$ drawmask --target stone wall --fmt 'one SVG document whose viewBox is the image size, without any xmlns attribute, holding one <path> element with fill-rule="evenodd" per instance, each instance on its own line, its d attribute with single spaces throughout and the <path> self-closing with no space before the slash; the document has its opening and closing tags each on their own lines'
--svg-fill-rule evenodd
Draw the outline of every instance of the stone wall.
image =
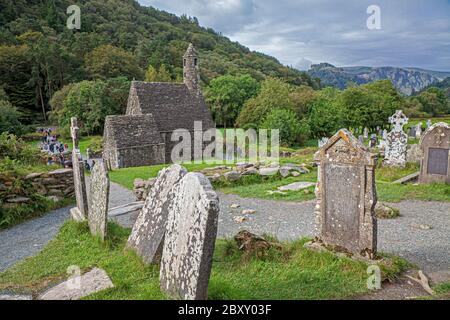
<svg viewBox="0 0 450 320">
<path fill-rule="evenodd" d="M 10 209 L 23 204 L 32 203 L 32 199 L 29 198 L 29 195 L 35 192 L 55 202 L 61 201 L 65 198 L 70 198 L 74 197 L 74 186 L 72 169 L 59 169 L 53 171 L 47 172 L 31 173 L 24 177 L 20 178 L 25 182 L 25 186 L 28 184 L 24 193 L 14 193 L 9 191 L 14 182 L 14 181 L 6 179 L 0 179 L 0 190 L 3 204 L 0 206 L 5 209 Z"/>
<path fill-rule="evenodd" d="M 32 173 L 27 175 L 24 179 L 30 182 L 35 188 L 38 193 L 42 195 L 47 197 L 54 196 L 61 198 L 69 198 L 74 196 L 74 189 L 73 174 L 72 169 L 59 169 L 54 171 L 39 173 Z"/>
</svg>

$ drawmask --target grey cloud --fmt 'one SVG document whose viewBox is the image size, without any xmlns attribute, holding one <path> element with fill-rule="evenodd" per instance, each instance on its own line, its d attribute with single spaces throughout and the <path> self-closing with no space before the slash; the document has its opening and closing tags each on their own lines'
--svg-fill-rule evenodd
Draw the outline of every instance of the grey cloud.
<svg viewBox="0 0 450 320">
<path fill-rule="evenodd" d="M 383 0 L 280 0 L 276 1 L 264 0 L 253 1 L 247 0 L 139 0 L 141 4 L 154 6 L 160 9 L 179 14 L 185 13 L 198 18 L 201 25 L 211 27 L 248 47 L 274 56 L 284 63 L 301 68 L 309 61 L 316 63 L 325 61 L 340 66 L 360 65 L 379 66 L 385 65 L 396 66 L 413 66 L 441 70 L 450 70 L 450 0 L 399 0 L 395 1 Z M 369 16 L 366 12 L 367 6 L 377 4 L 381 9 L 381 30 L 367 30 L 366 21 Z"/>
</svg>

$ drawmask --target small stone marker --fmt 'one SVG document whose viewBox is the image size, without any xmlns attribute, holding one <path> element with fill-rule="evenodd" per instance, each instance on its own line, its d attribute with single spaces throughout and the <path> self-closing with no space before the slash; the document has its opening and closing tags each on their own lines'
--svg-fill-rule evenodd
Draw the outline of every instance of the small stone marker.
<svg viewBox="0 0 450 320">
<path fill-rule="evenodd" d="M 322 137 L 322 138 L 318 140 L 318 146 L 319 148 L 323 146 L 328 140 L 328 138 L 326 137 Z"/>
<path fill-rule="evenodd" d="M 422 155 L 420 174 L 419 179 L 419 183 L 431 183 L 435 182 L 450 183 L 450 126 L 445 123 L 441 122 L 433 125 L 425 132 L 420 142 L 423 156 Z"/>
<path fill-rule="evenodd" d="M 426 122 L 426 129 L 429 129 L 431 127 L 432 123 L 431 119 L 428 119 Z"/>
<path fill-rule="evenodd" d="M 90 271 L 82 275 L 74 277 L 49 289 L 38 297 L 38 300 L 77 300 L 92 294 L 109 288 L 113 288 L 114 286 L 111 280 L 107 274 L 103 269 L 95 268 Z"/>
<path fill-rule="evenodd" d="M 363 137 L 364 139 L 368 139 L 369 135 L 369 131 L 367 127 L 365 127 L 363 131 Z"/>
<path fill-rule="evenodd" d="M 174 188 L 175 199 L 170 203 L 168 220 L 160 271 L 160 284 L 161 290 L 173 298 L 187 300 L 203 300 L 207 298 L 207 292 L 217 231 L 219 204 L 218 196 L 213 190 L 209 181 L 205 176 L 199 173 L 188 173 Z"/>
<path fill-rule="evenodd" d="M 311 182 L 296 182 L 283 186 L 278 187 L 277 189 L 281 191 L 296 191 L 311 187 L 315 185 L 315 183 Z"/>
<path fill-rule="evenodd" d="M 187 173 L 187 169 L 177 164 L 175 164 L 167 168 L 161 170 L 145 201 L 145 203 L 134 225 L 130 236 L 128 240 L 127 247 L 136 251 L 137 254 L 142 257 L 144 263 L 148 264 L 158 262 L 161 257 L 168 216 L 168 207 L 174 196 L 173 193 L 174 187 Z"/>
<path fill-rule="evenodd" d="M 382 139 L 385 140 L 387 139 L 388 132 L 385 128 L 382 132 Z"/>
<path fill-rule="evenodd" d="M 376 203 L 375 175 L 376 155 L 371 153 L 346 129 L 340 129 L 315 155 L 315 161 L 319 163 L 318 182 L 316 189 L 317 202 L 315 210 L 318 238 L 326 244 L 335 245 L 345 248 L 349 251 L 358 254 L 371 257 L 376 253 L 377 245 L 377 222 L 374 210 Z"/>
<path fill-rule="evenodd" d="M 395 114 L 389 118 L 389 122 L 394 125 L 393 129 L 388 134 L 386 141 L 385 155 L 384 164 L 388 166 L 393 166 L 404 167 L 406 163 L 406 154 L 408 137 L 406 133 L 403 132 L 403 126 L 408 122 L 408 118 L 405 116 L 401 110 L 397 110 Z"/>
<path fill-rule="evenodd" d="M 70 212 L 73 219 L 77 221 L 84 221 L 88 214 L 88 204 L 84 171 L 84 167 L 81 154 L 78 148 L 79 140 L 79 130 L 76 117 L 71 117 L 71 135 L 73 143 L 72 157 L 73 175 L 74 184 L 77 207 L 71 209 Z"/>
<path fill-rule="evenodd" d="M 98 236 L 103 240 L 105 239 L 107 231 L 107 225 L 108 209 L 110 185 L 109 181 L 108 172 L 106 165 L 102 160 L 98 160 L 92 169 L 91 175 L 88 220 L 89 227 L 92 235 Z"/>
<path fill-rule="evenodd" d="M 419 122 L 416 127 L 416 130 L 415 135 L 416 139 L 420 139 L 420 138 L 422 134 L 422 122 Z"/>
</svg>

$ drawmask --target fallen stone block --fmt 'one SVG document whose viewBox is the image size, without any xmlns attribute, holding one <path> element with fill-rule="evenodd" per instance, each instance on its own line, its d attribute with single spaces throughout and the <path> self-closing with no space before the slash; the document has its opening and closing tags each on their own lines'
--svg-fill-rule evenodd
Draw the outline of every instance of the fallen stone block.
<svg viewBox="0 0 450 320">
<path fill-rule="evenodd" d="M 42 294 L 38 296 L 38 300 L 77 300 L 92 294 L 109 288 L 113 288 L 114 286 L 111 280 L 107 274 L 103 269 L 95 268 L 90 271 L 80 276 L 73 277 L 49 289 Z"/>
</svg>

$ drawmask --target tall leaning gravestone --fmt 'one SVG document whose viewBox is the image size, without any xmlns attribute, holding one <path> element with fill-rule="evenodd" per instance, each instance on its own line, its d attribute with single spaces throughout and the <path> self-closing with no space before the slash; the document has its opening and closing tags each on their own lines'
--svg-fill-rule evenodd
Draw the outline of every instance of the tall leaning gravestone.
<svg viewBox="0 0 450 320">
<path fill-rule="evenodd" d="M 361 143 L 346 129 L 340 129 L 315 155 L 315 161 L 319 162 L 318 181 L 316 188 L 317 203 L 315 208 L 317 229 L 317 238 L 326 244 L 342 247 L 353 253 L 372 258 L 377 248 L 377 222 L 374 211 L 377 199 L 376 193 L 374 172 L 377 160 L 376 155 L 369 152 L 365 146 Z"/>
<path fill-rule="evenodd" d="M 450 184 L 450 156 L 449 152 L 450 146 L 450 126 L 446 123 L 441 122 L 433 125 L 425 132 L 421 139 L 420 144 L 423 156 L 421 162 L 421 166 L 419 178 L 419 183 L 425 183 L 440 182 Z"/>
<path fill-rule="evenodd" d="M 171 298 L 186 300 L 203 300 L 207 298 L 207 292 L 217 231 L 219 207 L 219 200 L 208 179 L 200 173 L 188 173 L 174 188 L 175 199 L 169 204 L 169 213 L 160 271 L 160 286 L 162 291 L 167 293 Z"/>
<path fill-rule="evenodd" d="M 187 174 L 187 170 L 178 164 L 176 164 L 160 171 L 151 191 L 147 197 L 144 205 L 133 227 L 132 232 L 128 240 L 127 247 L 135 251 L 138 255 L 142 257 L 143 261 L 148 264 L 158 262 L 161 257 L 168 214 L 168 207 L 170 202 L 173 198 L 173 190 L 175 185 Z"/>
<path fill-rule="evenodd" d="M 98 236 L 103 240 L 105 239 L 107 231 L 107 217 L 108 213 L 109 191 L 110 187 L 108 173 L 105 163 L 99 159 L 94 166 L 91 173 L 89 205 L 88 220 L 89 227 L 92 235 Z"/>
<path fill-rule="evenodd" d="M 77 221 L 82 221 L 86 220 L 88 213 L 88 204 L 85 179 L 83 162 L 82 157 L 79 150 L 79 129 L 76 117 L 71 117 L 71 135 L 73 143 L 72 154 L 73 177 L 76 200 L 77 207 L 71 209 L 70 212 L 73 219 Z"/>
</svg>

